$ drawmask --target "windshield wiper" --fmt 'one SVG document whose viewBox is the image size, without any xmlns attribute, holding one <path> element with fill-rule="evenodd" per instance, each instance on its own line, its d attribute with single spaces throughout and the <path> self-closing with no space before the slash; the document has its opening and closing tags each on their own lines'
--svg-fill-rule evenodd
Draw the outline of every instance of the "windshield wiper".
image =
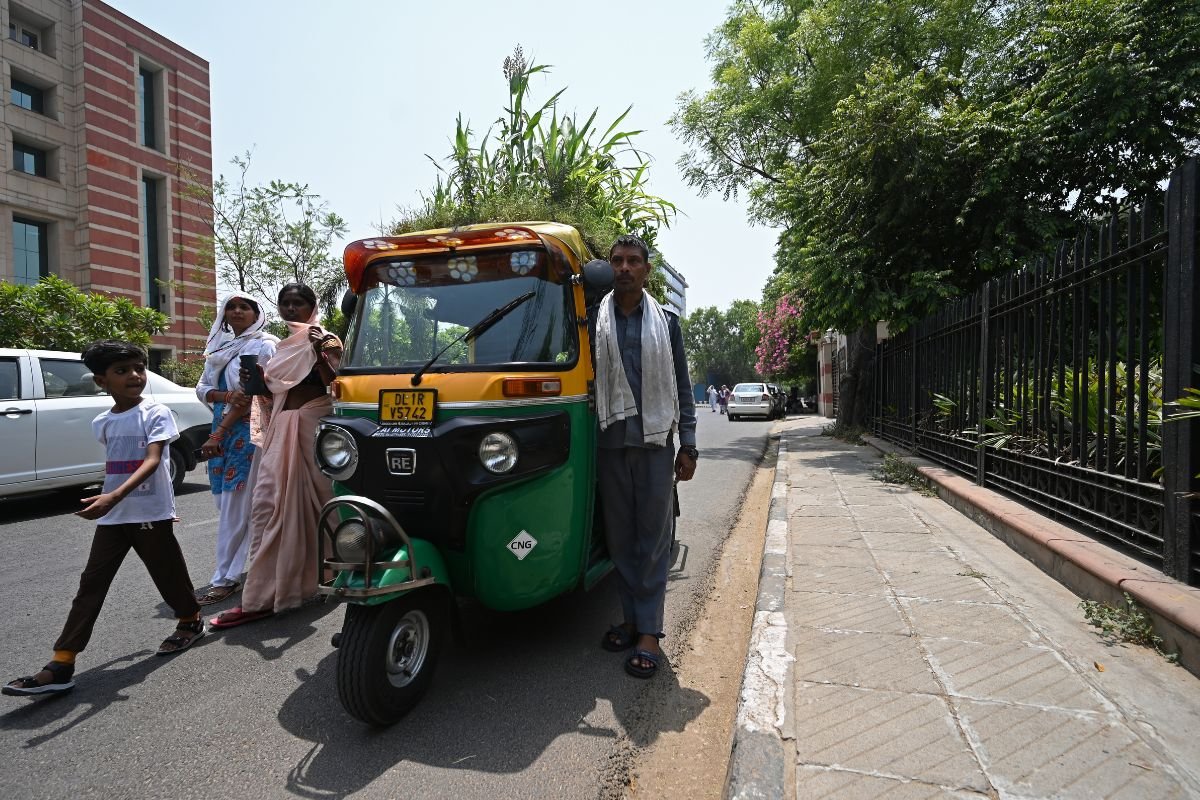
<svg viewBox="0 0 1200 800">
<path fill-rule="evenodd" d="M 423 374 L 444 354 L 452 347 L 462 341 L 477 338 L 522 304 L 535 296 L 536 291 L 531 291 L 517 297 L 505 305 L 495 309 L 450 342 L 413 374 L 411 385 L 415 386 L 420 384 Z"/>
</svg>

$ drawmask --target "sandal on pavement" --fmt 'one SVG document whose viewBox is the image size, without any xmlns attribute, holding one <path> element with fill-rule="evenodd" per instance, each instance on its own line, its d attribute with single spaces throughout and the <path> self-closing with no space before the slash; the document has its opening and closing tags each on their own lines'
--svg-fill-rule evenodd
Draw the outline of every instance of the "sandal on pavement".
<svg viewBox="0 0 1200 800">
<path fill-rule="evenodd" d="M 625 625 L 614 625 L 607 632 L 602 639 L 601 645 L 606 651 L 613 652 L 620 652 L 629 649 L 633 645 L 638 634 Z"/>
<path fill-rule="evenodd" d="M 273 611 L 269 610 L 245 612 L 240 606 L 236 608 L 226 611 L 212 618 L 209 623 L 209 629 L 222 629 L 235 627 L 252 621 L 268 617 L 273 615 Z"/>
<path fill-rule="evenodd" d="M 173 635 L 164 640 L 155 654 L 161 656 L 173 655 L 187 649 L 206 634 L 202 618 L 189 622 L 179 622 Z"/>
<path fill-rule="evenodd" d="M 633 653 L 625 662 L 624 668 L 629 675 L 642 679 L 647 679 L 652 677 L 656 674 L 662 655 L 641 649 L 635 649 Z M 637 662 L 649 663 L 649 666 L 643 666 Z"/>
<path fill-rule="evenodd" d="M 60 662 L 51 661 L 42 669 L 51 673 L 52 677 L 51 681 L 46 683 L 39 683 L 35 676 L 27 676 L 19 678 L 0 688 L 0 693 L 12 696 L 30 696 L 42 694 L 56 694 L 70 691 L 75 685 L 73 678 L 74 665 Z"/>
<path fill-rule="evenodd" d="M 205 592 L 196 598 L 199 605 L 204 606 L 219 603 L 225 600 L 239 590 L 240 586 L 239 582 L 226 586 L 212 586 Z"/>
</svg>

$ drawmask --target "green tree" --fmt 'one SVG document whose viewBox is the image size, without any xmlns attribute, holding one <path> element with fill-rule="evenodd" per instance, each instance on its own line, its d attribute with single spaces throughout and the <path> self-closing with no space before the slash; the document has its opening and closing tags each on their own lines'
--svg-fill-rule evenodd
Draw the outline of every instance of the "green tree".
<svg viewBox="0 0 1200 800">
<path fill-rule="evenodd" d="M 550 71 L 550 66 L 529 63 L 519 45 L 502 65 L 509 96 L 503 113 L 477 143 L 471 126 L 458 115 L 450 154 L 441 160 L 428 156 L 440 171 L 434 187 L 416 208 L 403 209 L 385 230 L 392 235 L 475 223 L 553 220 L 578 228 L 592 254 L 605 256 L 612 241 L 625 232 L 639 235 L 654 251 L 659 229 L 669 225 L 677 210 L 672 203 L 647 191 L 649 158 L 633 144 L 640 131 L 621 128 L 631 110 L 627 109 L 602 130 L 597 123 L 598 108 L 585 118 L 559 112 L 558 103 L 566 89 L 560 89 L 538 107 L 530 103 L 530 77 Z M 659 269 L 651 276 L 651 293 L 664 300 L 666 285 Z"/>
<path fill-rule="evenodd" d="M 278 290 L 285 283 L 300 282 L 315 288 L 325 312 L 330 313 L 346 283 L 340 258 L 329 253 L 334 239 L 346 234 L 348 227 L 341 217 L 329 210 L 328 205 L 305 184 L 278 180 L 254 186 L 247 183 L 252 154 L 248 151 L 230 161 L 236 172 L 232 179 L 221 174 L 210 187 L 185 175 L 185 192 L 206 207 L 212 213 L 213 225 L 210 233 L 202 236 L 199 262 L 214 267 L 220 283 L 254 295 L 269 308 L 274 308 Z"/>
<path fill-rule="evenodd" d="M 695 309 L 681 322 L 690 366 L 694 382 L 735 385 L 735 383 L 763 377 L 755 369 L 755 350 L 759 342 L 758 318 L 759 308 L 757 303 L 747 300 L 738 300 L 731 303 L 727 311 L 722 312 L 714 306 Z"/>
<path fill-rule="evenodd" d="M 5 309 L 0 316 L 0 346 L 4 347 L 74 351 L 79 352 L 92 342 L 103 339 L 121 339 L 144 345 L 150 345 L 152 336 L 167 331 L 170 322 L 165 315 L 153 309 L 138 306 L 128 299 L 83 291 L 57 276 L 46 276 L 33 286 L 0 282 L 0 308 Z"/>
<path fill-rule="evenodd" d="M 859 421 L 865 412 L 874 324 L 882 319 L 899 331 L 947 297 L 1038 250 L 1080 220 L 1128 192 L 1143 192 L 1197 145 L 1200 115 L 1194 88 L 1200 78 L 1200 11 L 1196 5 L 1153 0 L 1025 0 L 999 5 L 978 0 L 937 0 L 931 3 L 849 0 L 753 2 L 742 0 L 709 40 L 714 89 L 684 97 L 672 124 L 691 148 L 680 164 L 700 191 L 748 192 L 752 217 L 782 226 L 775 273 L 765 292 L 769 301 L 791 293 L 803 302 L 805 328 L 845 330 L 852 341 L 840 416 Z"/>
</svg>

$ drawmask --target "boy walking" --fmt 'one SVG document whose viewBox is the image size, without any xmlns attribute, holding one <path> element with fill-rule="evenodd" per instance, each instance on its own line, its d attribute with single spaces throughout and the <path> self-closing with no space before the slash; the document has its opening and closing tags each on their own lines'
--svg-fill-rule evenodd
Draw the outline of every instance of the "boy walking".
<svg viewBox="0 0 1200 800">
<path fill-rule="evenodd" d="M 146 353 L 137 345 L 119 341 L 100 341 L 89 346 L 81 355 L 95 382 L 113 398 L 114 406 L 96 417 L 92 424 L 93 433 L 106 449 L 106 468 L 102 494 L 82 499 L 87 506 L 75 514 L 98 523 L 76 596 L 50 662 L 35 675 L 18 678 L 0 689 L 4 695 L 56 694 L 73 689 L 75 656 L 86 648 L 112 581 L 131 547 L 144 562 L 159 592 L 178 617 L 176 631 L 161 644 L 156 655 L 170 655 L 188 648 L 205 634 L 183 554 L 173 533 L 174 497 L 169 472 L 169 446 L 179 435 L 169 408 L 141 397 L 146 383 Z"/>
</svg>

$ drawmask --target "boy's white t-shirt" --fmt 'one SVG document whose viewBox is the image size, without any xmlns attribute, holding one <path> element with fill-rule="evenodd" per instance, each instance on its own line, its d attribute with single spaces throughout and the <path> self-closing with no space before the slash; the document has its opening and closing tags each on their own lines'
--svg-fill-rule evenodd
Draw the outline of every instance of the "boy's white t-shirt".
<svg viewBox="0 0 1200 800">
<path fill-rule="evenodd" d="M 97 524 L 110 525 L 161 521 L 175 518 L 174 494 L 169 471 L 170 443 L 178 439 L 178 430 L 172 413 L 166 406 L 144 398 L 137 406 L 120 413 L 110 409 L 98 415 L 92 422 L 92 430 L 97 439 L 106 449 L 105 479 L 102 492 L 108 493 L 120 487 L 145 460 L 148 444 L 156 442 L 166 442 L 157 470 L 99 520 Z"/>
</svg>

